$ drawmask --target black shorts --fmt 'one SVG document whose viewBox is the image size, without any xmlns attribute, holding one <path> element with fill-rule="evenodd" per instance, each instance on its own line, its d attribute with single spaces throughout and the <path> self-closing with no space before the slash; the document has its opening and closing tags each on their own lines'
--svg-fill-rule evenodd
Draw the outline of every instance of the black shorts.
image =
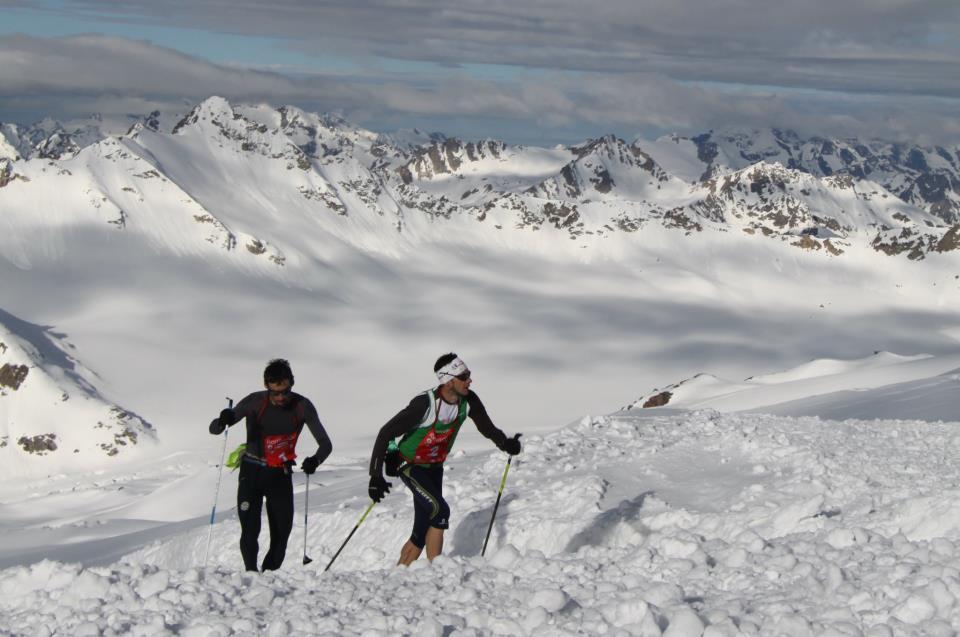
<svg viewBox="0 0 960 637">
<path fill-rule="evenodd" d="M 448 529 L 450 510 L 442 495 L 443 464 L 434 465 L 409 465 L 403 468 L 400 473 L 400 478 L 412 492 L 415 512 L 413 530 L 410 539 L 411 543 L 422 549 L 425 545 L 426 532 L 429 527 L 440 529 Z"/>
</svg>

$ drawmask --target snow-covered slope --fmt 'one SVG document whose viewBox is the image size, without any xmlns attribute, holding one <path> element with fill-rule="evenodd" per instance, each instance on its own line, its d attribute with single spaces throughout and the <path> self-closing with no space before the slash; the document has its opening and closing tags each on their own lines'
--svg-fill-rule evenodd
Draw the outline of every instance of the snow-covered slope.
<svg viewBox="0 0 960 637">
<path fill-rule="evenodd" d="M 19 149 L 20 143 L 20 138 L 19 127 L 12 124 L 0 124 L 0 160 L 17 160 L 21 159 L 21 153 Z"/>
<path fill-rule="evenodd" d="M 0 310 L 0 480 L 8 480 L 107 467 L 128 462 L 153 451 L 157 434 L 152 425 L 133 413 L 105 399 L 96 387 L 100 380 L 77 360 L 73 347 L 52 328 L 30 324 Z"/>
<path fill-rule="evenodd" d="M 553 433 L 529 436 L 510 472 L 485 558 L 479 555 L 504 465 L 502 453 L 459 452 L 449 461 L 444 490 L 453 510 L 443 557 L 407 568 L 392 566 L 411 524 L 410 500 L 401 486 L 373 509 L 328 573 L 322 570 L 366 508 L 364 461 L 322 467 L 311 483 L 309 521 L 294 528 L 285 565 L 278 573 L 244 574 L 236 545 L 240 527 L 232 513 L 214 527 L 209 565 L 203 566 L 208 530 L 204 516 L 182 526 L 162 525 L 138 533 L 145 546 L 117 561 L 104 541 L 52 548 L 51 556 L 85 555 L 99 567 L 45 560 L 0 571 L 0 629 L 12 635 L 174 631 L 184 634 L 543 634 L 620 634 L 679 637 L 754 635 L 948 635 L 960 628 L 960 593 L 955 564 L 960 532 L 960 496 L 955 422 L 831 420 L 750 414 L 725 414 L 706 409 L 620 412 L 585 418 Z M 840 380 L 861 370 L 922 363 L 884 355 L 873 361 L 819 363 L 757 382 L 768 387 L 810 378 L 827 371 Z M 877 393 L 877 414 L 904 397 Z M 150 467 L 123 485 L 138 490 L 149 481 Z M 298 508 L 304 505 L 302 476 L 298 476 Z M 301 549 L 314 559 L 302 566 Z M 181 498 L 182 511 L 189 509 L 191 498 Z"/>
<path fill-rule="evenodd" d="M 925 355 L 902 356 L 886 352 L 878 352 L 868 358 L 849 360 L 817 359 L 785 371 L 755 376 L 738 382 L 721 379 L 709 374 L 699 374 L 689 379 L 657 389 L 628 406 L 627 410 L 658 407 L 683 408 L 712 408 L 724 411 L 751 411 L 795 415 L 823 415 L 833 419 L 862 418 L 952 420 L 960 416 L 951 412 L 955 401 L 943 395 L 958 390 L 957 375 L 960 370 L 960 354 L 936 357 Z M 914 397 L 908 401 L 906 395 Z"/>
</svg>

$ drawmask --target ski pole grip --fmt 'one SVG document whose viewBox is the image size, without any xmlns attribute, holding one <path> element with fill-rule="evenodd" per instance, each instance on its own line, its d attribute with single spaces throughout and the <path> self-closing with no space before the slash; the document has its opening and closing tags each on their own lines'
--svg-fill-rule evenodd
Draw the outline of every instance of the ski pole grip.
<svg viewBox="0 0 960 637">
<path fill-rule="evenodd" d="M 229 397 L 225 397 L 228 402 L 228 409 L 232 410 L 234 403 L 233 399 Z M 226 436 L 229 429 L 229 427 L 225 427 L 224 430 L 224 435 Z"/>
</svg>

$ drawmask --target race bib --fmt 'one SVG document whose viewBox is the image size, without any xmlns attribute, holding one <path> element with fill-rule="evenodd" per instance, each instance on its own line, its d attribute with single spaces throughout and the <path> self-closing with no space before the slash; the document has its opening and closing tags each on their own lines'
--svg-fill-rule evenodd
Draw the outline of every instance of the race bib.
<svg viewBox="0 0 960 637">
<path fill-rule="evenodd" d="M 430 464 L 439 463 L 445 461 L 448 451 L 448 445 L 455 432 L 455 428 L 451 428 L 441 434 L 432 429 L 426 434 L 418 446 L 416 452 L 413 462 L 419 464 Z"/>
<path fill-rule="evenodd" d="M 263 445 L 264 459 L 269 467 L 282 467 L 288 462 L 293 462 L 296 458 L 295 449 L 297 438 L 297 434 L 289 434 L 266 436 L 263 439 Z"/>
</svg>

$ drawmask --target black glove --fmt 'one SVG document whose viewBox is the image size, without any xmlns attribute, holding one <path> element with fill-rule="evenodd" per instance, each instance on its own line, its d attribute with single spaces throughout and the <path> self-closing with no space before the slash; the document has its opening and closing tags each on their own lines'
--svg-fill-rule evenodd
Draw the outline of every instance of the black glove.
<svg viewBox="0 0 960 637">
<path fill-rule="evenodd" d="M 382 476 L 378 475 L 370 478 L 368 493 L 370 497 L 373 501 L 378 503 L 382 500 L 386 493 L 390 492 L 391 483 L 387 482 Z"/>
<path fill-rule="evenodd" d="M 301 468 L 304 473 L 308 475 L 312 475 L 316 470 L 320 463 L 315 456 L 309 456 L 302 461 Z"/>
<path fill-rule="evenodd" d="M 236 422 L 236 418 L 234 410 L 229 408 L 225 408 L 220 412 L 219 419 L 219 423 L 221 431 L 225 429 Z"/>
<path fill-rule="evenodd" d="M 386 475 L 392 477 L 398 477 L 400 468 L 403 461 L 398 451 L 388 451 L 385 457 L 383 464 Z"/>
<path fill-rule="evenodd" d="M 504 442 L 500 449 L 512 456 L 518 455 L 521 450 L 521 444 L 518 438 L 523 434 L 519 433 L 504 441 Z"/>
</svg>

